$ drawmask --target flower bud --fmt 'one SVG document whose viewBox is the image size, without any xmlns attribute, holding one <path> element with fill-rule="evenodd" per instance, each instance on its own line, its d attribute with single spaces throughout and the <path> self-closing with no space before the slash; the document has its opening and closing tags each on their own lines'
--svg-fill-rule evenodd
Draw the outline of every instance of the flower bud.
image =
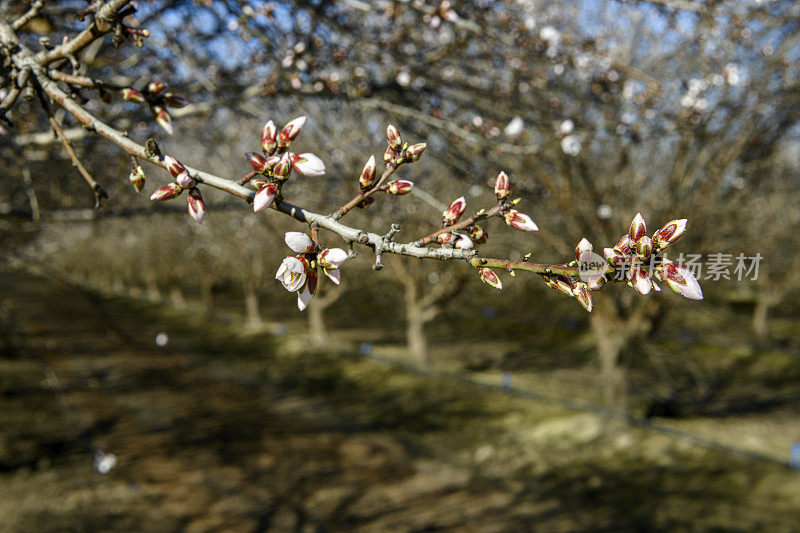
<svg viewBox="0 0 800 533">
<path fill-rule="evenodd" d="M 177 197 L 181 193 L 182 189 L 178 184 L 173 182 L 166 185 L 158 189 L 151 195 L 150 199 L 153 201 L 163 201 L 173 199 Z"/>
<path fill-rule="evenodd" d="M 163 100 L 166 105 L 173 108 L 181 108 L 186 106 L 190 103 L 186 99 L 180 96 L 176 95 L 172 93 L 165 93 L 163 96 Z"/>
<path fill-rule="evenodd" d="M 588 261 L 593 250 L 592 244 L 584 237 L 578 244 L 575 250 L 575 256 L 576 260 L 580 263 L 584 263 Z"/>
<path fill-rule="evenodd" d="M 620 267 L 624 265 L 629 261 L 628 256 L 620 251 L 616 248 L 604 248 L 604 255 L 607 261 L 612 265 L 616 267 Z"/>
<path fill-rule="evenodd" d="M 502 283 L 497 274 L 492 270 L 488 268 L 480 268 L 478 270 L 481 280 L 485 283 L 497 289 L 502 289 Z"/>
<path fill-rule="evenodd" d="M 573 281 L 569 278 L 565 276 L 561 275 L 556 276 L 551 278 L 544 278 L 549 286 L 554 289 L 561 293 L 574 298 L 573 289 Z"/>
<path fill-rule="evenodd" d="M 384 154 L 384 162 L 388 164 L 392 162 L 395 158 L 395 154 L 391 147 L 388 147 Z"/>
<path fill-rule="evenodd" d="M 254 212 L 258 212 L 270 206 L 274 201 L 277 194 L 277 188 L 274 184 L 268 183 L 259 189 L 254 198 L 253 203 Z"/>
<path fill-rule="evenodd" d="M 460 217 L 464 212 L 466 208 L 466 199 L 462 196 L 451 203 L 443 213 L 442 224 L 443 227 L 447 227 L 452 225 L 457 222 Z"/>
<path fill-rule="evenodd" d="M 170 135 L 173 135 L 174 131 L 172 123 L 170 114 L 163 108 L 159 106 L 153 106 L 152 111 L 155 117 L 156 122 Z"/>
<path fill-rule="evenodd" d="M 359 180 L 359 185 L 362 191 L 366 191 L 372 188 L 375 182 L 376 170 L 376 162 L 374 156 L 371 156 L 362 170 Z"/>
<path fill-rule="evenodd" d="M 406 149 L 405 154 L 406 157 L 409 162 L 415 162 L 419 159 L 426 148 L 426 143 L 417 143 L 412 145 Z"/>
<path fill-rule="evenodd" d="M 631 250 L 631 242 L 628 235 L 626 234 L 620 238 L 614 246 L 615 249 L 623 254 L 628 254 Z"/>
<path fill-rule="evenodd" d="M 319 157 L 311 153 L 302 153 L 300 154 L 291 154 L 292 165 L 295 170 L 308 177 L 314 177 L 324 175 L 326 170 L 324 163 Z"/>
<path fill-rule="evenodd" d="M 374 203 L 375 199 L 373 196 L 369 196 L 367 197 L 366 197 L 355 206 L 362 209 L 366 208 Z"/>
<path fill-rule="evenodd" d="M 138 103 L 142 103 L 146 101 L 142 93 L 135 89 L 131 88 L 124 88 L 122 91 L 122 95 L 123 99 L 128 101 Z"/>
<path fill-rule="evenodd" d="M 443 233 L 439 234 L 436 238 L 438 244 L 442 245 L 446 245 L 447 244 L 452 240 L 453 236 L 453 234 L 448 232 L 449 233 Z"/>
<path fill-rule="evenodd" d="M 510 195 L 510 180 L 505 172 L 501 171 L 498 175 L 496 179 L 495 186 L 495 193 L 498 200 L 503 200 Z"/>
<path fill-rule="evenodd" d="M 326 249 L 319 253 L 317 257 L 320 266 L 327 270 L 336 270 L 343 264 L 348 257 L 347 252 L 340 248 L 333 248 L 331 249 Z"/>
<path fill-rule="evenodd" d="M 667 223 L 654 234 L 652 239 L 654 247 L 659 251 L 675 241 L 682 236 L 686 229 L 687 223 L 687 219 L 675 219 Z"/>
<path fill-rule="evenodd" d="M 572 292 L 574 296 L 578 301 L 581 305 L 587 312 L 591 312 L 593 307 L 592 296 L 590 291 L 586 283 L 579 282 L 574 285 Z"/>
<path fill-rule="evenodd" d="M 150 94 L 156 95 L 160 94 L 165 88 L 166 84 L 160 81 L 158 81 L 149 83 L 146 89 Z"/>
<path fill-rule="evenodd" d="M 175 179 L 177 184 L 183 188 L 190 188 L 195 186 L 195 180 L 186 170 L 177 175 Z"/>
<path fill-rule="evenodd" d="M 455 236 L 455 240 L 454 247 L 457 249 L 474 249 L 474 244 L 471 239 L 466 236 L 457 234 Z"/>
<path fill-rule="evenodd" d="M 289 178 L 292 168 L 291 158 L 288 152 L 283 154 L 283 155 L 274 167 L 273 172 L 274 176 L 279 180 L 283 181 Z"/>
<path fill-rule="evenodd" d="M 648 294 L 652 289 L 652 282 L 649 275 L 645 269 L 637 265 L 635 265 L 627 271 L 627 275 L 628 283 L 639 292 L 644 295 Z"/>
<path fill-rule="evenodd" d="M 402 141 L 399 132 L 395 126 L 390 124 L 387 128 L 386 135 L 389 146 L 391 149 L 396 151 L 400 150 L 402 145 Z"/>
<path fill-rule="evenodd" d="M 642 237 L 646 235 L 646 227 L 645 222 L 641 214 L 637 213 L 630 226 L 628 236 L 631 243 L 635 243 L 637 241 Z"/>
<path fill-rule="evenodd" d="M 250 180 L 248 183 L 257 191 L 264 187 L 265 186 L 270 183 L 268 180 L 255 178 L 255 179 Z"/>
<path fill-rule="evenodd" d="M 516 229 L 524 231 L 538 231 L 538 227 L 529 216 L 525 214 L 512 209 L 505 213 L 503 215 L 506 224 Z"/>
<path fill-rule="evenodd" d="M 650 238 L 646 236 L 642 236 L 636 243 L 636 252 L 639 257 L 643 260 L 647 260 L 650 256 L 652 251 L 652 243 Z"/>
<path fill-rule="evenodd" d="M 271 154 L 277 148 L 277 130 L 274 123 L 271 119 L 265 125 L 262 132 L 261 140 L 263 149 L 265 154 Z"/>
<path fill-rule="evenodd" d="M 130 181 L 137 193 L 141 192 L 141 191 L 145 184 L 145 174 L 143 168 L 138 162 L 133 165 L 133 167 L 129 176 Z"/>
<path fill-rule="evenodd" d="M 409 193 L 414 187 L 414 183 L 410 181 L 406 180 L 396 180 L 388 183 L 386 187 L 387 187 L 386 192 L 393 195 L 404 195 Z"/>
<path fill-rule="evenodd" d="M 476 225 L 467 227 L 467 232 L 470 238 L 474 242 L 477 244 L 482 244 L 488 241 L 488 232 L 480 226 Z"/>
<path fill-rule="evenodd" d="M 164 157 L 164 163 L 167 168 L 175 179 L 179 174 L 187 172 L 186 167 L 182 163 L 171 156 L 168 155 Z"/>
<path fill-rule="evenodd" d="M 607 278 L 603 274 L 594 274 L 590 276 L 586 283 L 588 288 L 593 291 L 601 289 L 607 282 Z"/>
<path fill-rule="evenodd" d="M 295 140 L 297 136 L 298 136 L 306 121 L 306 116 L 301 116 L 291 121 L 285 125 L 278 135 L 277 139 L 282 146 L 286 146 Z"/>
<path fill-rule="evenodd" d="M 248 159 L 248 161 L 256 172 L 260 174 L 265 174 L 267 170 L 266 163 L 266 159 L 260 155 L 256 153 L 252 152 L 248 152 L 245 154 Z"/>
<path fill-rule="evenodd" d="M 699 300 L 703 299 L 703 295 L 702 290 L 692 270 L 686 267 L 680 266 L 670 263 L 664 263 L 657 266 L 656 276 L 665 281 L 671 290 L 687 298 L 695 300 Z"/>
<path fill-rule="evenodd" d="M 189 214 L 199 223 L 202 224 L 205 215 L 206 209 L 205 203 L 204 203 L 201 192 L 196 188 L 192 188 L 189 192 L 188 200 L 187 201 Z"/>
</svg>

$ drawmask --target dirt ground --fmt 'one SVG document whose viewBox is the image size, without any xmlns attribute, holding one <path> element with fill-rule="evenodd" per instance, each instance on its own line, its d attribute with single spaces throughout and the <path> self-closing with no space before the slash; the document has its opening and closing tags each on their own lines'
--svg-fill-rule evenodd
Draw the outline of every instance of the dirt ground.
<svg viewBox="0 0 800 533">
<path fill-rule="evenodd" d="M 0 531 L 400 531 L 454 530 L 463 531 L 729 530 L 800 531 L 800 474 L 781 466 L 692 445 L 679 439 L 584 412 L 577 412 L 442 377 L 422 376 L 351 355 L 311 350 L 300 337 L 247 333 L 237 326 L 130 300 L 107 299 L 28 274 L 0 273 L 0 303 L 5 333 L 0 356 Z M 111 455 L 117 462 L 105 475 L 97 470 Z M 167 334 L 166 346 L 155 344 L 158 333 Z"/>
</svg>

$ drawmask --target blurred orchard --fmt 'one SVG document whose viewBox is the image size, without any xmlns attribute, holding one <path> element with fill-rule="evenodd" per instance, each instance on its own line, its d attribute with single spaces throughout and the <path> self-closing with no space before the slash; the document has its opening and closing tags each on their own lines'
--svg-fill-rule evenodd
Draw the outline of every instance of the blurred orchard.
<svg viewBox="0 0 800 533">
<path fill-rule="evenodd" d="M 299 1 L 4 1 L 0 2 L 0 121 L 2 259 L 11 265 L 28 264 L 92 288 L 209 313 L 231 311 L 252 328 L 307 320 L 308 341 L 321 348 L 336 340 L 400 343 L 404 361 L 437 368 L 437 352 L 474 364 L 477 342 L 520 342 L 522 351 L 559 353 L 551 328 L 576 342 L 604 402 L 615 409 L 627 409 L 631 360 L 651 359 L 658 398 L 714 398 L 718 378 L 689 369 L 681 334 L 701 316 L 706 333 L 749 322 L 751 331 L 736 331 L 758 347 L 797 339 L 772 325 L 775 315 L 797 317 L 798 225 L 800 5 L 793 1 L 687 0 L 552 2 Z M 372 154 L 382 175 L 388 124 L 395 125 L 405 143 L 427 143 L 420 159 L 399 164 L 391 179 L 415 183 L 408 195 L 376 194 L 374 204 L 352 210 L 342 223 L 410 244 L 442 228 L 442 213 L 459 196 L 466 200 L 465 218 L 505 201 L 495 190 L 500 170 L 510 179 L 511 195 L 539 230 L 519 233 L 502 214 L 478 225 L 489 236 L 479 256 L 562 266 L 573 262 L 576 245 L 585 237 L 601 255 L 631 229 L 627 253 L 643 256 L 630 223 L 641 212 L 650 235 L 671 220 L 689 219 L 687 230 L 667 256 L 729 254 L 729 274 L 712 280 L 698 274 L 705 301 L 693 302 L 672 293 L 610 283 L 590 299 L 591 313 L 547 286 L 539 274 L 495 268 L 503 290 L 485 285 L 468 261 L 424 259 L 358 248 L 343 266 L 340 286 L 320 272 L 317 292 L 303 316 L 275 276 L 289 250 L 283 238 L 288 231 L 312 234 L 308 225 L 268 209 L 256 212 L 245 202 L 196 180 L 205 205 L 201 225 L 185 212 L 187 195 L 156 204 L 149 195 L 174 180 L 159 154 L 235 182 L 258 171 L 249 153 L 262 153 L 262 130 L 269 119 L 279 130 L 297 116 L 308 117 L 290 150 L 323 160 L 325 175 L 295 171 L 282 193 L 288 201 L 318 213 L 333 213 L 359 193 L 359 175 Z M 76 118 L 37 76 L 45 77 L 78 106 L 147 150 L 161 168 L 122 151 Z M 758 271 L 739 281 L 734 271 L 738 254 L 759 258 Z M 72 53 L 62 49 L 91 23 L 100 36 Z M 44 66 L 26 71 L 14 35 Z M 319 236 L 329 249 L 348 245 L 323 227 Z M 131 186 L 140 166 L 146 176 L 141 195 Z M 459 250 L 459 245 L 435 242 L 428 249 Z M 688 375 L 663 373 L 666 368 L 687 367 Z M 264 182 L 250 193 L 276 181 L 268 171 Z"/>
</svg>

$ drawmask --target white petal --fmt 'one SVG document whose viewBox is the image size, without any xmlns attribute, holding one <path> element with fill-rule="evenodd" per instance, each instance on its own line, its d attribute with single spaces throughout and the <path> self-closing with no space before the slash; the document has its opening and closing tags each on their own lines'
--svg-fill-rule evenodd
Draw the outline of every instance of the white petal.
<svg viewBox="0 0 800 533">
<path fill-rule="evenodd" d="M 281 279 L 283 275 L 286 271 L 287 270 L 287 266 L 285 260 L 283 261 L 279 267 L 279 268 L 276 274 L 275 279 Z"/>
<path fill-rule="evenodd" d="M 285 235 L 285 241 L 289 248 L 298 253 L 305 253 L 313 251 L 314 245 L 310 238 L 305 234 L 301 232 L 287 232 Z"/>
<path fill-rule="evenodd" d="M 325 270 L 325 272 L 328 277 L 335 285 L 339 285 L 341 280 L 341 271 L 337 269 L 338 270 Z"/>
<path fill-rule="evenodd" d="M 324 175 L 326 170 L 324 162 L 317 156 L 312 153 L 301 153 L 299 157 L 298 161 L 294 162 L 293 167 L 295 169 L 302 174 L 306 176 L 312 177 Z"/>
<path fill-rule="evenodd" d="M 327 264 L 326 268 L 336 269 L 340 267 L 347 259 L 348 255 L 346 251 L 340 248 L 334 248 L 328 249 L 324 252 L 324 260 Z"/>
<path fill-rule="evenodd" d="M 268 186 L 264 186 L 261 190 L 257 192 L 254 198 L 253 205 L 254 211 L 258 212 L 270 206 L 273 202 L 275 198 L 275 192 L 274 188 Z"/>
<path fill-rule="evenodd" d="M 311 300 L 313 296 L 310 291 L 306 284 L 302 291 L 298 292 L 298 297 L 297 302 L 299 310 L 302 311 L 307 307 Z"/>
</svg>

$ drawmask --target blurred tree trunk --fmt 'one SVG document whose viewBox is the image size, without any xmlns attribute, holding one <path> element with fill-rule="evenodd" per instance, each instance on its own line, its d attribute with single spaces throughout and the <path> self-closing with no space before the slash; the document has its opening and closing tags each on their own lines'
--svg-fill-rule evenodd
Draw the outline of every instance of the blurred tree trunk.
<svg viewBox="0 0 800 533">
<path fill-rule="evenodd" d="M 328 341 L 329 337 L 325 321 L 324 314 L 325 310 L 338 300 L 343 292 L 343 287 L 334 288 L 329 280 L 323 279 L 325 275 L 320 275 L 317 291 L 307 310 L 309 321 L 309 333 L 312 343 L 316 346 L 322 346 Z"/>
<path fill-rule="evenodd" d="M 157 302 L 161 301 L 161 293 L 154 275 L 148 275 L 146 281 L 146 287 L 147 295 L 148 299 L 152 302 Z"/>
<path fill-rule="evenodd" d="M 626 346 L 650 332 L 653 327 L 656 316 L 661 310 L 661 305 L 653 300 L 639 301 L 629 308 L 611 297 L 595 299 L 595 307 L 590 315 L 590 324 L 595 337 L 600 366 L 600 375 L 605 406 L 625 414 L 628 409 L 628 386 L 626 372 L 620 365 L 620 358 Z"/>
<path fill-rule="evenodd" d="M 201 276 L 199 280 L 200 286 L 200 304 L 202 309 L 207 312 L 211 311 L 213 307 L 213 288 L 214 280 L 213 276 Z"/>
<path fill-rule="evenodd" d="M 255 327 L 262 324 L 259 308 L 259 298 L 253 283 L 248 280 L 243 284 L 247 322 L 249 326 Z"/>
<path fill-rule="evenodd" d="M 176 307 L 184 307 L 186 302 L 183 293 L 181 289 L 177 284 L 173 284 L 170 288 L 169 294 L 169 298 L 172 305 Z"/>
<path fill-rule="evenodd" d="M 752 320 L 752 324 L 753 330 L 759 341 L 764 342 L 769 339 L 769 313 L 770 309 L 780 303 L 781 295 L 779 291 L 771 288 L 763 288 L 758 291 L 754 308 Z"/>
<path fill-rule="evenodd" d="M 429 367 L 429 362 L 427 346 L 427 341 L 424 329 L 425 323 L 425 313 L 419 301 L 418 293 L 416 285 L 413 281 L 405 284 L 405 292 L 406 314 L 407 323 L 406 330 L 406 339 L 409 352 L 417 364 L 425 368 Z"/>
</svg>

